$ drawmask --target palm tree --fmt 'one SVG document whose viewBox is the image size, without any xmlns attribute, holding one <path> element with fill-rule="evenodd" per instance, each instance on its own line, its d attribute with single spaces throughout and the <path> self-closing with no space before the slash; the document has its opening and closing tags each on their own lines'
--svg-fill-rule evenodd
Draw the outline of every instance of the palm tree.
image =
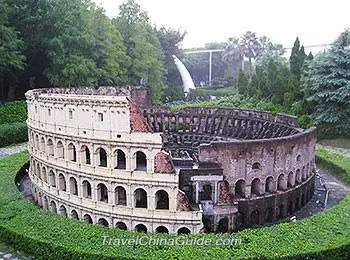
<svg viewBox="0 0 350 260">
<path fill-rule="evenodd" d="M 238 80 L 238 76 L 239 70 L 241 67 L 244 60 L 244 58 L 240 43 L 240 39 L 236 37 L 232 37 L 234 38 L 229 38 L 228 42 L 227 42 L 222 55 L 222 59 L 226 62 L 232 66 L 233 86 L 236 86 Z"/>
</svg>

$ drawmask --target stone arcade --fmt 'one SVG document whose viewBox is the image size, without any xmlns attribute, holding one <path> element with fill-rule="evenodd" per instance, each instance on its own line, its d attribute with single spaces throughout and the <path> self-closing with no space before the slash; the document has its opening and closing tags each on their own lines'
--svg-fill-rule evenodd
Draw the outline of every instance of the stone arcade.
<svg viewBox="0 0 350 260">
<path fill-rule="evenodd" d="M 164 107 L 152 107 L 145 89 L 128 87 L 99 87 L 101 88 L 59 89 L 40 89 L 27 91 L 30 164 L 30 177 L 36 202 L 42 207 L 70 218 L 117 228 L 147 232 L 192 233 L 233 231 L 286 218 L 306 204 L 313 194 L 315 173 L 315 128 L 299 129 L 297 118 L 279 113 L 275 118 L 269 113 L 249 110 L 212 108 L 185 108 L 176 112 Z"/>
</svg>

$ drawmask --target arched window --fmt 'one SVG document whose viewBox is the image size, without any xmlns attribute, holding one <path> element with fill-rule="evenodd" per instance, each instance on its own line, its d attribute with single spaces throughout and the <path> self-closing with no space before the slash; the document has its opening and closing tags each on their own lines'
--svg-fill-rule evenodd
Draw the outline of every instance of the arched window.
<svg viewBox="0 0 350 260">
<path fill-rule="evenodd" d="M 115 153 L 116 159 L 116 165 L 115 169 L 126 169 L 126 158 L 125 154 L 122 150 L 118 149 L 118 151 L 117 149 Z"/>
<path fill-rule="evenodd" d="M 73 219 L 79 220 L 78 213 L 74 210 L 72 210 L 70 215 L 72 220 Z"/>
<path fill-rule="evenodd" d="M 177 232 L 179 234 L 190 234 L 191 233 L 189 229 L 185 227 L 180 228 Z"/>
<path fill-rule="evenodd" d="M 265 222 L 272 222 L 273 220 L 273 209 L 270 207 L 268 207 L 265 211 Z"/>
<path fill-rule="evenodd" d="M 90 151 L 88 147 L 84 145 L 83 145 L 80 150 L 80 154 L 81 162 L 87 164 L 91 164 L 91 160 Z"/>
<path fill-rule="evenodd" d="M 258 210 L 254 210 L 251 214 L 251 224 L 254 226 L 259 225 L 259 212 Z"/>
<path fill-rule="evenodd" d="M 70 193 L 73 195 L 78 195 L 78 187 L 76 179 L 74 177 L 70 177 Z"/>
<path fill-rule="evenodd" d="M 50 210 L 55 213 L 57 213 L 57 209 L 56 204 L 54 201 L 51 201 L 50 204 Z"/>
<path fill-rule="evenodd" d="M 62 142 L 60 141 L 58 141 L 57 144 L 57 158 L 61 158 L 64 159 L 64 147 Z"/>
<path fill-rule="evenodd" d="M 156 209 L 169 209 L 169 197 L 167 192 L 163 190 L 158 190 L 155 195 L 156 203 Z"/>
<path fill-rule="evenodd" d="M 46 197 L 47 196 L 43 196 L 42 201 L 42 205 L 43 209 L 48 209 L 48 201 Z"/>
<path fill-rule="evenodd" d="M 97 200 L 100 201 L 107 203 L 108 203 L 108 190 L 106 186 L 103 184 L 101 183 L 97 185 Z"/>
<path fill-rule="evenodd" d="M 61 205 L 59 209 L 59 214 L 63 216 L 67 217 L 67 211 L 65 207 L 66 206 Z"/>
<path fill-rule="evenodd" d="M 68 146 L 68 158 L 71 162 L 72 161 L 76 162 L 77 160 L 76 153 L 76 149 L 75 147 L 71 142 Z"/>
<path fill-rule="evenodd" d="M 54 156 L 54 148 L 53 141 L 50 139 L 48 139 L 47 144 L 47 151 L 48 155 L 53 156 Z"/>
<path fill-rule="evenodd" d="M 259 196 L 260 194 L 260 179 L 257 178 L 253 180 L 251 184 L 251 195 L 254 195 Z"/>
<path fill-rule="evenodd" d="M 136 224 L 135 231 L 145 233 L 147 233 L 147 227 L 146 226 L 142 224 L 138 224 L 137 226 Z"/>
<path fill-rule="evenodd" d="M 115 193 L 115 201 L 117 205 L 122 205 L 126 206 L 127 204 L 126 191 L 122 186 L 118 186 L 117 188 L 116 186 Z"/>
<path fill-rule="evenodd" d="M 297 169 L 296 174 L 295 180 L 297 184 L 299 184 L 303 181 L 302 180 L 300 169 Z"/>
<path fill-rule="evenodd" d="M 43 167 L 41 173 L 42 180 L 45 182 L 47 182 L 47 174 L 46 169 L 47 168 Z"/>
<path fill-rule="evenodd" d="M 123 230 L 127 230 L 127 227 L 125 223 L 123 222 L 117 222 L 116 224 L 116 228 L 119 229 Z"/>
<path fill-rule="evenodd" d="M 63 174 L 59 174 L 58 181 L 59 179 L 59 190 L 66 191 L 66 182 L 65 178 Z"/>
<path fill-rule="evenodd" d="M 136 189 L 134 193 L 135 205 L 136 208 L 147 208 L 147 192 L 144 190 L 140 188 L 138 189 Z"/>
<path fill-rule="evenodd" d="M 156 229 L 156 232 L 159 233 L 169 233 L 168 229 L 166 227 L 162 226 L 158 226 Z"/>
<path fill-rule="evenodd" d="M 305 181 L 307 178 L 306 173 L 305 166 L 303 166 L 302 171 L 302 181 Z"/>
<path fill-rule="evenodd" d="M 290 172 L 288 176 L 288 188 L 294 187 L 295 185 L 295 177 L 293 172 Z"/>
<path fill-rule="evenodd" d="M 45 152 L 45 141 L 44 137 L 41 137 L 40 146 L 40 150 L 44 152 Z"/>
<path fill-rule="evenodd" d="M 235 187 L 235 196 L 238 198 L 244 198 L 245 196 L 245 182 L 244 180 L 240 180 L 236 182 Z"/>
<path fill-rule="evenodd" d="M 273 177 L 271 176 L 266 179 L 265 188 L 265 192 L 273 192 L 274 188 L 272 187 L 274 186 L 273 183 Z"/>
<path fill-rule="evenodd" d="M 103 167 L 107 167 L 107 155 L 106 151 L 102 148 L 100 148 L 97 150 L 98 154 L 98 166 Z"/>
<path fill-rule="evenodd" d="M 51 170 L 49 173 L 49 184 L 54 187 L 56 187 L 56 178 L 54 172 Z"/>
<path fill-rule="evenodd" d="M 109 227 L 109 224 L 107 220 L 103 218 L 101 218 L 98 220 L 98 224 L 102 225 L 106 227 Z"/>
<path fill-rule="evenodd" d="M 89 214 L 85 214 L 83 218 L 84 222 L 86 222 L 92 224 L 93 222 L 91 216 Z"/>
<path fill-rule="evenodd" d="M 147 169 L 147 161 L 146 156 L 143 152 L 139 151 L 137 152 L 136 153 L 136 170 L 141 171 L 146 171 Z"/>
<path fill-rule="evenodd" d="M 87 181 L 85 180 L 82 182 L 83 196 L 85 198 L 91 199 L 92 197 L 91 184 Z"/>
<path fill-rule="evenodd" d="M 35 147 L 38 151 L 39 149 L 39 136 L 40 135 L 36 134 L 35 139 Z"/>
<path fill-rule="evenodd" d="M 252 169 L 254 170 L 258 170 L 262 168 L 261 167 L 260 163 L 256 162 L 252 165 Z"/>
<path fill-rule="evenodd" d="M 281 174 L 278 179 L 278 184 L 277 189 L 280 190 L 285 190 L 285 185 L 284 176 L 285 175 Z"/>
</svg>

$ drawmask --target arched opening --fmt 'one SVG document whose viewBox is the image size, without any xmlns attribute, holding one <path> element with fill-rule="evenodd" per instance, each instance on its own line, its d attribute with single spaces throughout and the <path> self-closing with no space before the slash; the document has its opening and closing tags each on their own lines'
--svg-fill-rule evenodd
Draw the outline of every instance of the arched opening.
<svg viewBox="0 0 350 260">
<path fill-rule="evenodd" d="M 146 226 L 142 224 L 138 224 L 137 226 L 136 224 L 135 231 L 145 233 L 147 233 L 147 227 Z"/>
<path fill-rule="evenodd" d="M 268 207 L 265 211 L 265 222 L 272 222 L 273 220 L 273 209 L 270 207 Z"/>
<path fill-rule="evenodd" d="M 59 209 L 60 215 L 67 217 L 67 211 L 65 206 L 61 205 Z"/>
<path fill-rule="evenodd" d="M 259 212 L 258 210 L 254 210 L 251 214 L 251 224 L 254 226 L 259 225 Z"/>
<path fill-rule="evenodd" d="M 98 155 L 98 166 L 103 167 L 107 167 L 107 155 L 106 151 L 103 148 L 99 148 L 97 151 Z"/>
<path fill-rule="evenodd" d="M 177 233 L 180 235 L 181 234 L 190 234 L 191 233 L 189 229 L 185 227 L 183 227 L 179 229 Z"/>
<path fill-rule="evenodd" d="M 257 178 L 253 180 L 251 184 L 251 195 L 259 196 L 260 194 L 260 179 Z"/>
<path fill-rule="evenodd" d="M 284 176 L 285 175 L 281 174 L 278 179 L 278 185 L 277 189 L 279 190 L 283 190 L 285 189 L 285 185 Z"/>
<path fill-rule="evenodd" d="M 43 167 L 41 173 L 42 180 L 45 182 L 47 182 L 47 176 L 46 169 L 47 168 Z"/>
<path fill-rule="evenodd" d="M 46 197 L 44 196 L 42 199 L 42 205 L 43 209 L 48 209 L 48 201 Z"/>
<path fill-rule="evenodd" d="M 141 171 L 146 171 L 147 169 L 147 161 L 146 156 L 143 152 L 139 151 L 137 152 L 136 153 L 136 170 Z"/>
<path fill-rule="evenodd" d="M 222 218 L 219 220 L 217 228 L 217 232 L 223 233 L 228 232 L 229 228 L 229 221 L 227 217 L 223 217 L 225 218 Z"/>
<path fill-rule="evenodd" d="M 294 187 L 295 183 L 295 179 L 294 174 L 293 172 L 290 172 L 288 176 L 288 188 Z"/>
<path fill-rule="evenodd" d="M 78 195 L 78 187 L 76 179 L 74 177 L 70 177 L 70 193 L 73 195 Z"/>
<path fill-rule="evenodd" d="M 78 213 L 74 210 L 72 210 L 71 213 L 71 219 L 74 219 L 79 220 Z"/>
<path fill-rule="evenodd" d="M 258 170 L 262 168 L 261 167 L 260 163 L 256 162 L 252 165 L 252 169 L 254 170 Z"/>
<path fill-rule="evenodd" d="M 138 208 L 147 208 L 147 192 L 141 188 L 137 189 L 136 189 L 134 193 L 135 203 L 135 207 Z"/>
<path fill-rule="evenodd" d="M 301 159 L 301 155 L 299 155 L 296 157 L 296 161 L 300 161 Z"/>
<path fill-rule="evenodd" d="M 50 204 L 50 210 L 55 213 L 57 213 L 57 209 L 56 204 L 54 201 L 51 201 Z"/>
<path fill-rule="evenodd" d="M 287 214 L 290 215 L 293 213 L 293 205 L 292 201 L 289 201 L 287 210 Z"/>
<path fill-rule="evenodd" d="M 122 186 L 118 186 L 117 188 L 116 186 L 115 193 L 115 199 L 116 205 L 121 205 L 126 206 L 127 204 L 126 191 Z"/>
<path fill-rule="evenodd" d="M 60 158 L 64 159 L 64 147 L 62 142 L 60 141 L 58 141 L 57 144 L 57 157 Z"/>
<path fill-rule="evenodd" d="M 296 184 L 300 184 L 302 181 L 301 173 L 300 169 L 297 169 L 296 174 L 296 179 L 295 177 Z"/>
<path fill-rule="evenodd" d="M 88 147 L 84 145 L 83 145 L 80 150 L 81 162 L 85 164 L 91 164 L 91 160 L 90 151 Z"/>
<path fill-rule="evenodd" d="M 35 148 L 39 150 L 39 145 L 40 147 L 39 142 L 39 137 L 38 133 L 35 137 Z"/>
<path fill-rule="evenodd" d="M 283 219 L 284 217 L 284 205 L 282 204 L 278 207 L 277 214 L 277 219 Z"/>
<path fill-rule="evenodd" d="M 297 212 L 300 208 L 300 200 L 298 196 L 295 201 L 295 209 Z"/>
<path fill-rule="evenodd" d="M 101 183 L 97 185 L 97 200 L 103 202 L 108 203 L 108 190 L 106 186 L 103 184 Z"/>
<path fill-rule="evenodd" d="M 91 185 L 88 181 L 84 180 L 82 183 L 83 197 L 86 198 L 91 199 L 92 197 Z"/>
<path fill-rule="evenodd" d="M 93 223 L 91 216 L 89 214 L 85 214 L 83 218 L 84 222 L 91 224 Z"/>
<path fill-rule="evenodd" d="M 155 195 L 156 203 L 156 209 L 169 209 L 169 197 L 167 192 L 163 190 L 158 190 Z"/>
<path fill-rule="evenodd" d="M 123 222 L 117 222 L 116 224 L 116 228 L 123 230 L 127 230 L 127 227 L 125 223 Z"/>
<path fill-rule="evenodd" d="M 244 180 L 240 180 L 236 182 L 235 187 L 235 196 L 238 198 L 244 198 L 245 196 L 245 189 L 246 189 L 245 185 L 245 181 Z"/>
<path fill-rule="evenodd" d="M 200 193 L 200 200 L 212 200 L 212 196 L 213 190 L 211 185 L 209 184 L 205 184 L 204 186 L 203 184 L 202 191 Z"/>
<path fill-rule="evenodd" d="M 98 224 L 101 225 L 106 226 L 104 227 L 109 227 L 109 224 L 107 220 L 103 218 L 101 218 L 98 220 Z"/>
<path fill-rule="evenodd" d="M 54 172 L 51 170 L 50 169 L 49 176 L 49 184 L 54 187 L 56 187 L 56 178 Z"/>
<path fill-rule="evenodd" d="M 76 162 L 77 160 L 76 153 L 76 149 L 75 147 L 71 142 L 68 146 L 68 158 L 71 162 L 72 161 Z"/>
<path fill-rule="evenodd" d="M 48 139 L 47 144 L 47 151 L 48 155 L 53 156 L 54 156 L 54 148 L 53 141 L 50 139 Z"/>
<path fill-rule="evenodd" d="M 302 171 L 302 181 L 305 181 L 307 179 L 306 174 L 305 166 L 303 166 Z"/>
<path fill-rule="evenodd" d="M 38 177 L 38 178 L 42 180 L 42 176 L 41 171 L 39 164 L 36 164 L 36 167 L 35 164 L 33 164 L 34 168 L 33 169 L 35 173 Z"/>
<path fill-rule="evenodd" d="M 274 191 L 273 178 L 271 175 L 270 178 L 269 176 L 266 180 L 265 187 L 265 192 L 269 192 L 270 193 Z"/>
<path fill-rule="evenodd" d="M 45 141 L 44 137 L 41 137 L 40 144 L 40 150 L 44 152 L 45 152 Z"/>
<path fill-rule="evenodd" d="M 118 149 L 118 151 L 117 149 L 115 153 L 116 159 L 116 165 L 115 169 L 126 169 L 126 158 L 125 154 L 122 150 Z"/>
<path fill-rule="evenodd" d="M 159 233 L 169 233 L 168 229 L 166 227 L 162 226 L 158 226 L 156 229 L 156 232 Z"/>
<path fill-rule="evenodd" d="M 65 178 L 63 174 L 59 174 L 58 181 L 59 179 L 59 190 L 66 191 L 66 182 Z"/>
</svg>

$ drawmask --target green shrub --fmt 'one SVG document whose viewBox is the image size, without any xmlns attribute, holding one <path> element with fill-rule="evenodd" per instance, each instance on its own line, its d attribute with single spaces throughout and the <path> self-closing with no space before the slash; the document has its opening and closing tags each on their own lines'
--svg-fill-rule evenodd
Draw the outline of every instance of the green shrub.
<svg viewBox="0 0 350 260">
<path fill-rule="evenodd" d="M 22 122 L 26 121 L 27 117 L 27 106 L 25 101 L 14 101 L 16 102 L 11 102 L 3 104 L 0 104 L 0 125 L 5 124 L 7 124 L 17 122 Z"/>
<path fill-rule="evenodd" d="M 9 145 L 24 142 L 28 140 L 28 137 L 27 126 L 25 122 L 16 122 L 18 123 L 4 124 L 0 125 L 0 147 L 8 146 Z"/>
<path fill-rule="evenodd" d="M 136 239 L 139 237 L 175 239 L 179 236 L 167 234 L 143 234 L 113 229 L 108 229 L 98 225 L 91 225 L 74 220 L 70 220 L 58 215 L 39 208 L 22 198 L 14 183 L 14 179 L 17 171 L 28 159 L 28 153 L 19 153 L 6 158 L 0 161 L 0 239 L 16 248 L 39 259 L 350 259 L 350 195 L 334 207 L 322 213 L 301 221 L 293 223 L 286 223 L 258 229 L 248 229 L 234 234 L 194 234 L 183 236 L 189 239 L 198 238 L 207 238 L 215 240 L 223 238 L 237 238 L 242 240 L 241 245 L 229 246 L 188 246 L 174 245 L 142 246 L 126 245 L 122 246 L 104 245 L 102 237 L 104 235 L 116 238 L 132 238 Z"/>
</svg>

